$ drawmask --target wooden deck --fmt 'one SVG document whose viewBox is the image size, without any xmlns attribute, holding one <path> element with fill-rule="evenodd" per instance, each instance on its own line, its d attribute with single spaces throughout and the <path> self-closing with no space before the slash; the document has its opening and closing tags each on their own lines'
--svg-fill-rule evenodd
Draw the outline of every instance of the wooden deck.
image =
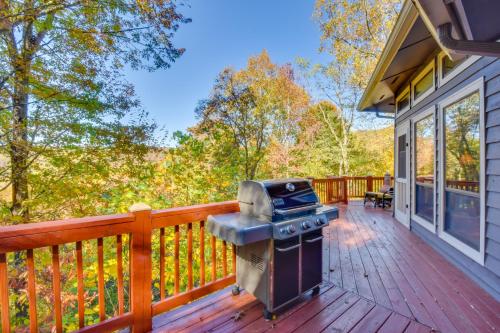
<svg viewBox="0 0 500 333">
<path fill-rule="evenodd" d="M 229 289 L 222 290 L 203 299 L 154 318 L 153 327 L 154 332 L 236 332 L 262 332 L 270 330 L 281 333 L 295 331 L 312 333 L 322 331 L 345 332 L 455 332 L 500 332 L 500 304 L 416 236 L 393 219 L 389 212 L 351 204 L 341 207 L 341 218 L 324 230 L 325 239 L 324 258 L 324 276 L 325 284 L 318 296 L 313 297 L 309 295 L 279 315 L 276 321 L 265 321 L 262 316 L 262 305 L 250 295 L 243 292 L 240 296 L 232 296 Z"/>
</svg>

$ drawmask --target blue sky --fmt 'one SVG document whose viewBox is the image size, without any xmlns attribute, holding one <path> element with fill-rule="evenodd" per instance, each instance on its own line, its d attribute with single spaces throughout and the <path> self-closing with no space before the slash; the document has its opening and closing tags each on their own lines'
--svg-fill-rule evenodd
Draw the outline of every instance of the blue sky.
<svg viewBox="0 0 500 333">
<path fill-rule="evenodd" d="M 248 57 L 258 54 L 266 48 L 272 60 L 277 63 L 295 62 L 296 57 L 304 57 L 315 63 L 328 61 L 328 55 L 318 53 L 320 41 L 320 32 L 318 26 L 313 20 L 314 0 L 189 0 L 190 8 L 183 9 L 184 14 L 192 19 L 192 23 L 181 26 L 175 37 L 174 42 L 176 46 L 186 48 L 184 55 L 175 62 L 170 69 L 150 73 L 146 71 L 126 71 L 127 79 L 133 83 L 144 108 L 159 125 L 165 127 L 171 135 L 175 130 L 184 130 L 196 122 L 194 110 L 199 100 L 207 97 L 218 73 L 227 66 L 238 68 L 245 67 Z"/>
</svg>

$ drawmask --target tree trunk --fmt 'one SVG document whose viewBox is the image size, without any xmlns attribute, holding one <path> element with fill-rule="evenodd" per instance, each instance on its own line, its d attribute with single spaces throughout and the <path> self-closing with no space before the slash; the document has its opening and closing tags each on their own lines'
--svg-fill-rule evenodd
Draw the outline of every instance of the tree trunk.
<svg viewBox="0 0 500 333">
<path fill-rule="evenodd" d="M 16 72 L 14 79 L 15 80 L 14 91 L 12 98 L 13 109 L 12 116 L 12 138 L 10 144 L 11 171 L 12 189 L 12 204 L 11 211 L 13 216 L 17 216 L 22 218 L 23 222 L 27 222 L 29 218 L 29 209 L 25 206 L 25 202 L 29 199 L 28 180 L 28 161 L 29 157 L 28 140 L 28 129 L 27 125 L 28 117 L 28 84 L 27 65 L 25 62 Z"/>
</svg>

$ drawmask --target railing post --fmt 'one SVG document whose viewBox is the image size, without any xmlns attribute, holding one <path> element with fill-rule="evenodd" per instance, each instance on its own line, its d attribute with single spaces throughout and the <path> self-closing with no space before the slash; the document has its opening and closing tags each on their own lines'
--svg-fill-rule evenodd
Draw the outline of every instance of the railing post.
<svg viewBox="0 0 500 333">
<path fill-rule="evenodd" d="M 343 202 L 346 204 L 348 204 L 348 177 L 344 176 L 342 177 L 343 183 Z"/>
<path fill-rule="evenodd" d="M 134 319 L 134 323 L 132 332 L 137 333 L 148 332 L 152 330 L 152 292 L 151 288 L 152 274 L 151 239 L 152 222 L 151 219 L 151 207 L 145 204 L 134 204 L 129 208 L 129 212 L 133 214 L 135 218 L 133 231 L 131 235 L 130 254 L 130 274 L 131 282 L 130 291 L 131 299 L 130 304 Z"/>
<path fill-rule="evenodd" d="M 326 187 L 326 196 L 327 194 L 326 203 L 328 203 L 328 204 L 333 202 L 333 190 L 334 180 L 331 178 L 327 178 Z"/>
<path fill-rule="evenodd" d="M 367 185 L 367 190 L 368 192 L 372 192 L 373 190 L 373 177 L 370 175 L 366 177 Z"/>
</svg>

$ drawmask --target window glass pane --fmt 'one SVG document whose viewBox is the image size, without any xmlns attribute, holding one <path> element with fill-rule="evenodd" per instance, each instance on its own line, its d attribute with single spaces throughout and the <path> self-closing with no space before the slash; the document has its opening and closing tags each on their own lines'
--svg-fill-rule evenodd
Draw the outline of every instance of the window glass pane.
<svg viewBox="0 0 500 333">
<path fill-rule="evenodd" d="M 417 183 L 415 189 L 416 193 L 415 212 L 416 215 L 433 224 L 434 206 L 434 190 L 433 186 L 427 186 L 421 185 Z"/>
<path fill-rule="evenodd" d="M 415 99 L 422 95 L 424 93 L 433 86 L 433 70 L 431 69 L 428 73 L 417 82 L 414 87 L 414 97 Z"/>
<path fill-rule="evenodd" d="M 475 249 L 479 251 L 480 237 L 480 198 L 478 193 L 480 189 L 480 96 L 478 91 L 444 108 L 445 158 L 445 175 L 446 179 L 445 208 L 445 220 L 444 227 L 445 231 Z"/>
<path fill-rule="evenodd" d="M 405 134 L 398 137 L 398 177 L 401 178 L 406 178 L 406 134 Z"/>
<path fill-rule="evenodd" d="M 399 101 L 398 99 L 397 106 L 397 111 L 403 110 L 404 109 L 409 106 L 410 98 L 409 92 L 407 92 Z"/>
<path fill-rule="evenodd" d="M 479 251 L 480 241 L 480 224 L 479 220 L 480 212 L 480 197 L 467 195 L 460 193 L 456 193 L 452 191 L 446 191 L 446 196 L 445 219 L 444 228 L 446 232 L 452 235 L 466 244 Z"/>
<path fill-rule="evenodd" d="M 434 191 L 434 120 L 432 114 L 415 123 L 415 165 L 416 195 L 415 214 L 432 223 L 433 223 Z"/>
<path fill-rule="evenodd" d="M 445 140 L 446 146 L 445 165 L 446 187 L 456 189 L 479 193 L 480 163 L 480 115 L 479 92 L 476 92 L 445 108 Z"/>
<path fill-rule="evenodd" d="M 444 56 L 442 59 L 442 73 L 444 78 L 447 74 L 448 74 L 455 68 L 465 61 L 468 57 L 469 56 L 461 57 L 463 58 L 456 60 L 458 61 L 452 61 L 448 56 Z"/>
</svg>

